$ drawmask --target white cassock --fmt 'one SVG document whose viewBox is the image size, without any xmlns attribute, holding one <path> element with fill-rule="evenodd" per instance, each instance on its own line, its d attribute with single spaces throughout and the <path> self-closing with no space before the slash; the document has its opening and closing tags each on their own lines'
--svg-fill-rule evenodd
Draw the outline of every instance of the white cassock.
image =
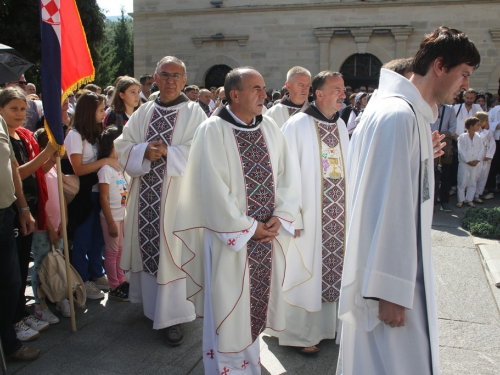
<svg viewBox="0 0 500 375">
<path fill-rule="evenodd" d="M 434 185 L 432 138 L 429 125 L 437 119 L 437 108 L 428 105 L 414 85 L 405 78 L 389 70 L 382 69 L 376 101 L 370 101 L 359 124 L 354 133 L 349 146 L 347 204 L 348 215 L 346 248 L 338 317 L 343 321 L 341 342 L 340 373 L 344 375 L 423 375 L 439 373 L 438 323 L 431 249 L 431 231 Z M 378 319 L 379 302 L 375 299 L 383 299 L 405 307 L 405 327 L 392 328 Z"/>
<path fill-rule="evenodd" d="M 475 132 L 472 140 L 468 133 L 462 133 L 458 139 L 458 156 L 459 162 L 457 178 L 457 198 L 458 202 L 464 202 L 465 200 L 472 203 L 476 192 L 477 179 L 481 169 L 481 163 L 479 163 L 475 166 L 468 165 L 467 163 L 474 160 L 482 161 L 483 149 L 483 143 L 479 135 Z"/>
<path fill-rule="evenodd" d="M 299 111 L 302 107 L 302 105 L 298 105 L 294 103 L 290 100 L 288 94 L 278 103 L 272 106 L 264 115 L 271 117 L 275 121 L 279 128 L 282 128 L 283 126 L 293 114 Z"/>
<path fill-rule="evenodd" d="M 349 139 L 345 123 L 337 115 L 332 119 L 325 118 L 314 105 L 306 104 L 300 112 L 291 117 L 282 128 L 293 159 L 296 172 L 300 179 L 301 212 L 296 222 L 296 229 L 301 229 L 301 236 L 292 240 L 287 255 L 287 269 L 284 286 L 284 296 L 286 304 L 286 331 L 274 333 L 279 339 L 280 345 L 308 347 L 318 344 L 321 340 L 335 338 L 337 327 L 337 306 L 340 290 L 345 241 L 346 203 L 345 199 L 346 175 L 345 162 L 347 158 Z"/>
<path fill-rule="evenodd" d="M 123 247 L 120 267 L 125 270 L 131 270 L 129 299 L 134 303 L 143 303 L 144 314 L 153 321 L 153 329 L 160 329 L 193 320 L 196 316 L 191 302 L 186 301 L 186 275 L 181 269 L 181 255 L 182 243 L 173 234 L 173 227 L 178 197 L 193 136 L 198 126 L 206 119 L 206 115 L 200 107 L 182 94 L 177 100 L 167 106 L 160 105 L 158 101 L 149 101 L 141 106 L 130 118 L 123 130 L 123 134 L 114 141 L 120 165 L 131 179 L 126 206 Z M 144 156 L 148 143 L 156 140 L 162 140 L 168 147 L 168 154 L 155 162 L 148 161 Z"/>
<path fill-rule="evenodd" d="M 184 242 L 182 267 L 188 275 L 187 284 L 188 298 L 194 302 L 197 314 L 204 317 L 203 342 L 203 356 L 206 374 L 260 374 L 260 352 L 258 336 L 266 327 L 281 331 L 285 329 L 284 308 L 282 289 L 285 267 L 285 253 L 294 230 L 293 223 L 299 211 L 297 183 L 289 152 L 283 135 L 272 120 L 264 116 L 257 116 L 252 125 L 245 125 L 235 118 L 225 106 L 221 106 L 198 130 L 194 138 L 189 163 L 183 183 L 175 223 L 175 234 Z M 270 243 L 260 244 L 251 239 L 257 227 L 257 221 L 265 221 L 272 216 L 278 217 L 282 224 L 278 237 Z"/>
<path fill-rule="evenodd" d="M 493 159 L 496 149 L 496 143 L 494 137 L 494 133 L 490 130 L 485 129 L 481 129 L 478 133 L 483 143 L 483 152 L 480 159 L 481 161 L 479 167 L 475 196 L 477 198 L 483 194 L 487 181 L 491 165 L 491 160 L 487 161 L 484 160 L 485 156 L 487 158 Z"/>
</svg>

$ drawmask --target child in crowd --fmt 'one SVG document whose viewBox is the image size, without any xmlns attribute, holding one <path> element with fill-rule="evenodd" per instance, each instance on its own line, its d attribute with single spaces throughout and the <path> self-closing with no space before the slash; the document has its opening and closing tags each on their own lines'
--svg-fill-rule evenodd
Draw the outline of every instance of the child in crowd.
<svg viewBox="0 0 500 375">
<path fill-rule="evenodd" d="M 48 198 L 47 187 L 45 181 L 44 172 L 49 170 L 54 164 L 49 159 L 56 151 L 50 144 L 41 153 L 31 131 L 22 127 L 26 114 L 28 100 L 24 91 L 17 87 L 11 87 L 0 90 L 0 114 L 7 123 L 10 141 L 19 167 L 18 170 L 23 183 L 22 187 L 28 206 L 18 209 L 29 211 L 36 220 L 36 230 L 46 230 L 46 222 L 45 205 Z M 26 311 L 26 303 L 25 292 L 32 245 L 33 235 L 22 236 L 20 229 L 17 206 L 12 206 L 16 212 L 15 225 L 15 234 L 20 268 L 21 284 L 15 318 L 13 322 L 17 337 L 21 341 L 30 341 L 39 337 L 39 332 L 49 328 L 49 323 L 41 320 Z"/>
<path fill-rule="evenodd" d="M 132 114 L 141 104 L 140 95 L 140 84 L 134 77 L 124 76 L 118 79 L 116 83 L 116 87 L 113 93 L 110 106 L 111 110 L 104 120 L 104 125 L 107 126 L 116 125 L 120 133 Z"/>
<path fill-rule="evenodd" d="M 51 251 L 52 244 L 59 249 L 63 249 L 62 231 L 57 176 L 57 169 L 54 164 L 45 174 L 45 178 L 47 186 L 48 198 L 45 208 L 46 216 L 46 230 L 38 230 L 33 233 L 32 253 L 33 255 L 34 265 L 31 269 L 31 275 L 32 285 L 35 303 L 35 316 L 38 318 L 51 324 L 59 323 L 59 319 L 50 311 L 44 300 L 40 301 L 37 294 L 37 289 L 39 285 L 38 269 L 45 255 Z M 41 151 L 47 147 L 48 141 L 48 135 L 44 128 L 40 128 L 33 134 L 39 145 Z M 56 304 L 56 310 L 61 312 L 64 317 L 70 317 L 70 310 L 69 301 L 66 299 Z M 55 165 L 55 154 L 50 157 Z"/>
<path fill-rule="evenodd" d="M 79 273 L 85 284 L 88 299 L 99 299 L 105 297 L 100 289 L 105 290 L 109 289 L 109 284 L 104 272 L 102 258 L 102 251 L 104 247 L 104 241 L 99 217 L 100 209 L 97 171 L 107 164 L 119 171 L 119 165 L 117 159 L 109 158 L 98 159 L 98 141 L 103 129 L 102 122 L 106 114 L 104 110 L 105 96 L 90 92 L 84 92 L 78 100 L 73 120 L 73 125 L 64 142 L 68 157 L 75 174 L 80 177 L 80 189 L 72 202 L 68 205 L 69 225 L 74 231 L 72 259 L 72 264 Z"/>
<path fill-rule="evenodd" d="M 100 200 L 102 210 L 100 216 L 104 239 L 106 247 L 104 265 L 110 286 L 109 297 L 115 299 L 122 301 L 128 301 L 128 289 L 125 284 L 125 276 L 123 271 L 120 267 L 120 263 L 123 241 L 123 229 L 125 210 L 125 206 L 128 188 L 123 172 L 115 169 L 105 164 L 98 172 Z M 110 158 L 119 159 L 114 148 L 113 142 L 122 132 L 115 126 L 111 126 L 106 128 L 101 136 L 99 158 Z"/>
<path fill-rule="evenodd" d="M 476 189 L 477 176 L 479 171 L 478 165 L 480 162 L 483 150 L 483 145 L 481 139 L 477 133 L 480 128 L 480 120 L 475 117 L 468 117 L 465 122 L 466 133 L 461 134 L 458 140 L 458 151 L 459 163 L 457 179 L 457 198 L 458 200 L 457 207 L 461 207 L 465 202 L 474 209 L 475 205 L 473 202 Z M 464 194 L 467 188 L 466 195 Z"/>
<path fill-rule="evenodd" d="M 480 160 L 475 197 L 474 202 L 482 203 L 484 198 L 485 200 L 493 198 L 493 194 L 489 193 L 483 196 L 482 195 L 484 191 L 488 177 L 491 165 L 491 162 L 496 150 L 496 145 L 495 140 L 489 126 L 488 113 L 480 111 L 482 112 L 477 112 L 475 116 L 480 120 L 479 125 L 481 128 L 478 133 L 483 143 L 483 152 Z"/>
</svg>

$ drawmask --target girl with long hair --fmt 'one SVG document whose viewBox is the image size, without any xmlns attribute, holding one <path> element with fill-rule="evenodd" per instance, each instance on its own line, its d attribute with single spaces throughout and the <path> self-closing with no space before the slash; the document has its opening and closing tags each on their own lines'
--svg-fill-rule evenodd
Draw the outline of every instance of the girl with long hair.
<svg viewBox="0 0 500 375">
<path fill-rule="evenodd" d="M 106 97 L 92 92 L 88 92 L 81 95 L 76 106 L 72 127 L 65 140 L 66 151 L 75 175 L 79 176 L 80 182 L 80 189 L 72 202 L 68 205 L 69 225 L 74 232 L 72 258 L 72 264 L 79 273 L 85 284 L 88 299 L 99 299 L 105 297 L 100 289 L 105 290 L 109 289 L 109 285 L 103 269 L 102 254 L 104 243 L 99 215 L 100 210 L 97 171 L 107 164 L 119 171 L 118 159 L 110 158 L 98 159 L 98 141 L 103 129 L 102 122 L 106 114 L 104 108 Z"/>
<path fill-rule="evenodd" d="M 120 133 L 132 114 L 141 104 L 140 95 L 140 84 L 134 77 L 124 76 L 117 79 L 110 106 L 111 110 L 104 120 L 104 125 L 107 126 L 116 125 Z"/>
</svg>

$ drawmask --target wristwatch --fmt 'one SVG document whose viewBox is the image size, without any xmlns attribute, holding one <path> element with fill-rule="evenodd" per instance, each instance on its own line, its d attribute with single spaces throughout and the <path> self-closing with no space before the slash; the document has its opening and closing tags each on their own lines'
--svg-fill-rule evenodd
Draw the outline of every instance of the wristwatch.
<svg viewBox="0 0 500 375">
<path fill-rule="evenodd" d="M 30 209 L 27 205 L 27 207 L 21 207 L 17 209 L 20 211 L 30 211 Z"/>
</svg>

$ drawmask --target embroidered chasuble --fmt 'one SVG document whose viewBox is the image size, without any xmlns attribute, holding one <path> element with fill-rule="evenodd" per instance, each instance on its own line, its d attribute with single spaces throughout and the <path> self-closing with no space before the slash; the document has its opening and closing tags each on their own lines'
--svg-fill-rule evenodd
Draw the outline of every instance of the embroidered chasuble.
<svg viewBox="0 0 500 375">
<path fill-rule="evenodd" d="M 337 123 L 315 122 L 317 130 L 320 153 L 322 185 L 322 302 L 337 302 L 339 298 L 342 273 L 342 266 L 344 253 L 345 233 L 345 183 L 344 164 Z"/>
<path fill-rule="evenodd" d="M 142 176 L 140 184 L 139 205 L 139 241 L 143 264 L 144 271 L 156 277 L 158 271 L 160 254 L 160 237 L 162 234 L 161 205 L 161 201 L 163 182 L 166 169 L 167 158 L 163 156 L 156 161 L 151 163 L 151 167 L 150 172 Z M 179 108 L 172 109 L 155 106 L 154 112 L 151 118 L 146 137 L 146 142 L 161 140 L 165 144 L 171 146 L 171 140 L 178 114 Z"/>
<path fill-rule="evenodd" d="M 269 154 L 265 140 L 261 130 L 249 131 L 237 130 L 233 129 L 239 152 L 246 185 L 247 207 L 247 215 L 254 218 L 259 222 L 267 222 L 275 210 L 275 201 L 274 182 Z M 251 239 L 247 243 L 247 249 L 251 292 L 250 297 L 251 327 L 252 341 L 255 341 L 266 326 L 269 301 L 272 263 L 273 242 L 261 243 Z"/>
</svg>

